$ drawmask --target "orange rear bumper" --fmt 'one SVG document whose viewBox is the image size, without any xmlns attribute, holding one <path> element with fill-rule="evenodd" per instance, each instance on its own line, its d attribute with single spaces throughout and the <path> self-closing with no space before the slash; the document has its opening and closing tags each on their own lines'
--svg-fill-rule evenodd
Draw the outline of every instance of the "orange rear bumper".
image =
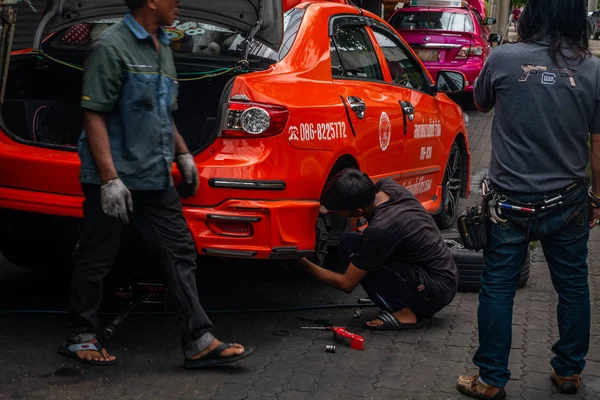
<svg viewBox="0 0 600 400">
<path fill-rule="evenodd" d="M 319 207 L 318 201 L 309 200 L 241 200 L 231 199 L 213 207 L 196 207 L 184 206 L 184 214 L 192 233 L 199 253 L 206 255 L 247 258 L 296 258 L 312 255 L 315 243 L 315 228 Z M 83 216 L 82 209 L 83 197 L 32 191 L 28 190 L 0 187 L 0 208 L 79 218 Z"/>
<path fill-rule="evenodd" d="M 263 200 L 229 200 L 215 207 L 205 208 L 184 207 L 184 213 L 194 237 L 199 253 L 208 255 L 247 258 L 296 258 L 312 255 L 315 243 L 315 227 L 318 215 L 319 205 L 318 201 L 295 200 L 267 201 Z"/>
</svg>

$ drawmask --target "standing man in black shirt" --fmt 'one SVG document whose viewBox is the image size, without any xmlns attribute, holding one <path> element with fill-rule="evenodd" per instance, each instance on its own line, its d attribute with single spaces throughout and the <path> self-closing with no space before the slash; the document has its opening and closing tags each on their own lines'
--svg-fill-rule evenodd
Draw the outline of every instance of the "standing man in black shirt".
<svg viewBox="0 0 600 400">
<path fill-rule="evenodd" d="M 322 203 L 327 212 L 347 217 L 366 217 L 369 226 L 361 233 L 346 233 L 340 246 L 349 263 L 346 273 L 340 274 L 318 266 L 305 259 L 299 261 L 301 268 L 330 286 L 350 294 L 360 282 L 372 301 L 383 310 L 378 318 L 367 323 L 367 328 L 375 330 L 398 330 L 419 328 L 421 317 L 429 317 L 440 311 L 454 299 L 458 285 L 458 272 L 451 254 L 431 216 L 410 192 L 391 179 L 383 179 L 375 185 L 365 173 L 355 169 L 345 169 L 336 175 L 326 186 Z"/>
</svg>

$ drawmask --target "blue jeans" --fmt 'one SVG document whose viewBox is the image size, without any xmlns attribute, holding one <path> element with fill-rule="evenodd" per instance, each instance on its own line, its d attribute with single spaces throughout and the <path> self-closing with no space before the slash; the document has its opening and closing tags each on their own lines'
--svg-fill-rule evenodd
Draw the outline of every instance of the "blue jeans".
<svg viewBox="0 0 600 400">
<path fill-rule="evenodd" d="M 588 353 L 590 330 L 590 303 L 587 262 L 589 233 L 587 196 L 585 184 L 581 184 L 563 197 L 562 204 L 547 210 L 529 214 L 511 210 L 502 212 L 501 217 L 508 222 L 496 224 L 490 222 L 488 245 L 484 252 L 486 266 L 482 276 L 478 312 L 479 347 L 472 361 L 479 367 L 481 378 L 489 385 L 503 388 L 509 380 L 508 360 L 511 347 L 513 302 L 520 275 L 520 270 L 525 261 L 530 241 L 540 241 L 548 264 L 553 285 L 558 295 L 557 315 L 560 339 L 551 347 L 555 355 L 550 363 L 560 377 L 581 373 L 585 366 L 584 358 Z M 509 197 L 524 203 L 536 203 L 553 197 L 558 193 L 541 193 L 533 195 L 513 195 Z"/>
</svg>

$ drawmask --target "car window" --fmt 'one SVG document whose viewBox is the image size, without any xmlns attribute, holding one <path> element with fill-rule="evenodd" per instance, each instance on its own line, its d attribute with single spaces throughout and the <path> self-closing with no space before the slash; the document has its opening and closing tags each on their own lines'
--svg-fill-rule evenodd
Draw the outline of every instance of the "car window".
<svg viewBox="0 0 600 400">
<path fill-rule="evenodd" d="M 332 76 L 335 77 L 343 77 L 344 75 L 344 71 L 339 58 L 336 46 L 332 38 L 331 37 L 330 42 L 331 65 L 332 72 Z"/>
<path fill-rule="evenodd" d="M 363 79 L 384 80 L 374 47 L 370 41 L 366 31 L 362 26 L 342 26 L 337 28 L 336 32 L 333 36 L 331 42 L 331 49 L 332 71 L 335 67 L 339 68 L 339 74 L 334 74 L 334 76 Z M 334 62 L 338 63 L 336 66 Z"/>
<path fill-rule="evenodd" d="M 407 12 L 402 11 L 394 14 L 390 22 L 394 29 L 401 30 L 427 29 L 452 31 L 459 32 L 474 32 L 473 22 L 470 14 L 463 12 L 444 11 L 440 12 L 417 11 Z"/>
<path fill-rule="evenodd" d="M 281 60 L 287 55 L 291 48 L 294 42 L 300 27 L 305 11 L 306 10 L 298 8 L 294 8 L 285 13 L 284 18 L 284 35 L 281 47 L 277 55 L 277 59 Z"/>
<path fill-rule="evenodd" d="M 418 63 L 406 49 L 395 39 L 394 39 L 388 32 L 374 31 L 376 40 L 383 52 L 394 83 L 412 89 L 421 90 L 425 90 L 426 84 L 424 72 Z"/>
<path fill-rule="evenodd" d="M 172 26 L 164 28 L 172 42 L 171 47 L 175 56 L 200 57 L 237 57 L 240 53 L 240 45 L 243 41 L 244 37 L 237 32 L 214 24 L 196 20 L 185 19 L 183 16 L 181 20 L 176 20 Z M 284 15 L 284 36 L 280 50 L 276 51 L 256 40 L 251 41 L 249 48 L 249 58 L 265 60 L 271 62 L 277 62 L 287 55 L 294 42 L 296 36 L 299 30 L 304 13 L 304 9 L 294 8 L 287 11 Z M 122 19 L 116 18 L 77 24 L 58 33 L 52 40 L 50 44 L 51 48 L 72 48 L 85 49 L 109 27 Z"/>
</svg>

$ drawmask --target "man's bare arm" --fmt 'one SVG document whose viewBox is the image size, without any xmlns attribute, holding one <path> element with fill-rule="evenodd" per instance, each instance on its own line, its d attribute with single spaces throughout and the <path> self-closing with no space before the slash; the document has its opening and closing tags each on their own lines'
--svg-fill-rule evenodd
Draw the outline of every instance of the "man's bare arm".
<svg viewBox="0 0 600 400">
<path fill-rule="evenodd" d="M 363 271 L 352 264 L 350 264 L 344 274 L 340 274 L 318 266 L 304 258 L 297 261 L 302 269 L 313 276 L 320 281 L 330 286 L 347 293 L 351 293 L 368 273 L 367 271 Z"/>
<path fill-rule="evenodd" d="M 118 175 L 111 155 L 109 139 L 104 114 L 87 110 L 84 113 L 84 128 L 86 132 L 89 148 L 98 170 L 102 183 L 106 183 L 110 180 L 118 177 Z"/>
<path fill-rule="evenodd" d="M 185 141 L 179 132 L 177 127 L 174 121 L 172 121 L 175 139 L 175 153 L 178 154 L 189 153 L 189 150 Z"/>
</svg>

